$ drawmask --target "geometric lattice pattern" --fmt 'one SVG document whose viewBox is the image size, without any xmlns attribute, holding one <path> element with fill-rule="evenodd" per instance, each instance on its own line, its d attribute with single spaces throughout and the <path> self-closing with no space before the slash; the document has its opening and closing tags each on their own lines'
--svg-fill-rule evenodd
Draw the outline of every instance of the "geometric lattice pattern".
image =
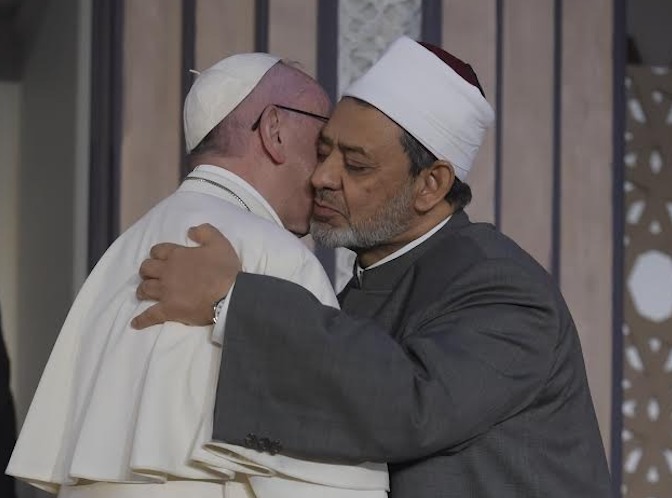
<svg viewBox="0 0 672 498">
<path fill-rule="evenodd" d="M 625 195 L 626 202 L 625 259 L 626 290 L 625 297 L 623 408 L 623 496 L 631 498 L 672 498 L 672 72 L 668 68 L 628 67 L 627 79 L 626 172 Z"/>
<path fill-rule="evenodd" d="M 422 0 L 340 0 L 339 5 L 338 80 L 339 94 L 353 81 L 364 73 L 380 56 L 395 39 L 403 34 L 417 40 L 421 35 Z"/>
</svg>

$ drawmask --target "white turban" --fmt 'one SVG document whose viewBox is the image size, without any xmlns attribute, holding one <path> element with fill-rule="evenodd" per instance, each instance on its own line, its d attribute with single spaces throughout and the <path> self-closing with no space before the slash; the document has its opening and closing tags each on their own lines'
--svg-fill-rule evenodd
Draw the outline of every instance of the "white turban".
<svg viewBox="0 0 672 498">
<path fill-rule="evenodd" d="M 454 166 L 456 176 L 462 180 L 466 178 L 476 154 L 484 139 L 485 133 L 494 120 L 494 112 L 482 94 L 475 75 L 469 66 L 453 56 L 435 47 L 431 50 L 407 37 L 401 37 L 392 44 L 378 62 L 346 89 L 343 95 L 357 98 L 371 104 L 385 114 L 420 142 L 439 159 L 447 160 Z M 468 82 L 465 78 L 470 71 L 474 81 Z"/>
<path fill-rule="evenodd" d="M 184 107 L 184 129 L 187 153 L 193 150 L 202 140 L 213 129 L 249 95 L 270 68 L 281 60 L 277 57 L 263 53 L 237 54 L 222 60 L 199 74 L 186 97 Z"/>
</svg>

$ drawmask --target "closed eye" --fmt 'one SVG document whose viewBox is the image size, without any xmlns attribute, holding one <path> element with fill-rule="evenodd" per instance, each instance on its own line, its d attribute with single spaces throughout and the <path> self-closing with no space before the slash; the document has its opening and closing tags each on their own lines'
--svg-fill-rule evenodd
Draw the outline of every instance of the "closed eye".
<svg viewBox="0 0 672 498">
<path fill-rule="evenodd" d="M 346 163 L 345 166 L 346 170 L 352 173 L 363 173 L 373 168 L 366 166 L 348 163 Z"/>
</svg>

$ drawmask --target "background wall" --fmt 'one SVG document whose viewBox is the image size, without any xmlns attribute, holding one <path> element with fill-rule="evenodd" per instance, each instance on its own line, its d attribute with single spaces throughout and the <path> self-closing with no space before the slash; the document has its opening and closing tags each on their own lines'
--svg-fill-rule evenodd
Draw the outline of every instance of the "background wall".
<svg viewBox="0 0 672 498">
<path fill-rule="evenodd" d="M 81 279 L 84 267 L 82 245 L 86 243 L 86 235 L 79 233 L 82 218 L 81 187 L 86 187 L 76 173 L 78 166 L 87 158 L 77 151 L 89 146 L 78 137 L 82 130 L 77 117 L 81 115 L 81 95 L 87 96 L 86 88 L 82 92 L 79 69 L 80 47 L 80 2 L 76 0 L 63 0 L 56 2 L 45 2 L 43 15 L 35 25 L 34 36 L 24 58 L 20 83 L 0 84 L 0 235 L 2 243 L 0 254 L 0 292 L 13 376 L 12 384 L 19 424 L 21 424 L 44 366 L 73 297 L 78 269 Z M 27 498 L 42 495 L 31 488 L 21 485 L 20 496 Z M 73 263 L 77 255 L 80 263 Z"/>
<path fill-rule="evenodd" d="M 2 248 L 0 252 L 0 305 L 2 309 L 3 333 L 9 356 L 13 360 L 17 357 L 18 333 L 17 323 L 18 273 L 16 263 L 18 256 L 19 221 L 17 216 L 19 199 L 18 193 L 20 161 L 19 153 L 20 145 L 20 116 L 21 85 L 17 82 L 0 82 L 0 154 L 0 240 Z M 17 393 L 17 362 L 12 360 L 12 390 Z"/>
<path fill-rule="evenodd" d="M 41 372 L 72 298 L 73 267 L 72 263 L 73 243 L 74 182 L 77 74 L 77 22 L 78 2 L 73 0 L 51 2 L 45 14 L 31 53 L 26 62 L 22 80 L 19 203 L 18 312 L 18 343 L 17 356 L 19 389 L 16 394 L 19 419 L 22 420 Z"/>
<path fill-rule="evenodd" d="M 592 392 L 606 447 L 611 447 L 613 404 L 612 387 L 620 372 L 612 370 L 612 340 L 621 323 L 614 322 L 614 290 L 622 290 L 614 268 L 618 266 L 618 196 L 612 188 L 621 158 L 612 157 L 615 107 L 613 41 L 615 8 L 626 0 L 541 0 L 534 2 L 507 2 L 503 0 L 134 0 L 96 2 L 115 7 L 122 18 L 116 42 L 120 65 L 108 87 L 120 97 L 116 112 L 118 140 L 109 140 L 109 183 L 101 185 L 114 193 L 101 213 L 88 211 L 88 145 L 91 63 L 92 0 L 44 0 L 42 21 L 36 25 L 33 43 L 26 51 L 20 82 L 0 84 L 0 296 L 13 366 L 18 412 L 21 421 L 53 342 L 74 294 L 86 273 L 86 241 L 97 233 L 87 233 L 87 220 L 103 215 L 113 221 L 109 238 L 125 228 L 176 187 L 182 173 L 181 104 L 191 80 L 187 68 L 203 69 L 235 51 L 272 51 L 299 62 L 325 86 L 335 100 L 349 80 L 366 69 L 396 36 L 403 33 L 439 44 L 474 65 L 488 98 L 498 113 L 497 124 L 487 137 L 469 179 L 475 198 L 468 210 L 473 219 L 494 223 L 529 251 L 559 282 L 579 328 Z M 654 65 L 672 63 L 672 42 L 668 37 L 671 4 L 668 0 L 632 0 L 629 30 L 636 37 L 643 59 Z M 337 284 L 347 279 L 351 268 L 348 254 L 317 250 Z"/>
</svg>

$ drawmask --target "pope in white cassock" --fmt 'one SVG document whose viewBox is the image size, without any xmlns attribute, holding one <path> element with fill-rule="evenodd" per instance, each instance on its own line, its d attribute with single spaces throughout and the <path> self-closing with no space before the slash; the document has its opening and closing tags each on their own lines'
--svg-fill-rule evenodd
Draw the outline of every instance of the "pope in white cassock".
<svg viewBox="0 0 672 498">
<path fill-rule="evenodd" d="M 137 270 L 153 245 L 160 242 L 191 243 L 184 237 L 189 227 L 207 222 L 221 230 L 234 245 L 246 272 L 276 276 L 304 286 L 326 305 L 338 306 L 329 281 L 318 261 L 296 236 L 307 233 L 312 200 L 309 178 L 316 164 L 315 141 L 331 105 L 323 90 L 303 72 L 265 53 L 230 56 L 199 75 L 184 103 L 185 133 L 192 171 L 179 188 L 131 227 L 106 252 L 85 283 L 67 317 L 44 372 L 6 472 L 63 498 L 241 497 L 276 498 L 385 498 L 388 485 L 386 465 L 368 463 L 352 466 L 298 460 L 281 455 L 279 443 L 261 438 L 253 449 L 212 442 L 212 419 L 222 340 L 212 327 L 190 327 L 172 322 L 138 333 L 131 328 L 130 320 L 148 306 L 136 300 Z"/>
</svg>

